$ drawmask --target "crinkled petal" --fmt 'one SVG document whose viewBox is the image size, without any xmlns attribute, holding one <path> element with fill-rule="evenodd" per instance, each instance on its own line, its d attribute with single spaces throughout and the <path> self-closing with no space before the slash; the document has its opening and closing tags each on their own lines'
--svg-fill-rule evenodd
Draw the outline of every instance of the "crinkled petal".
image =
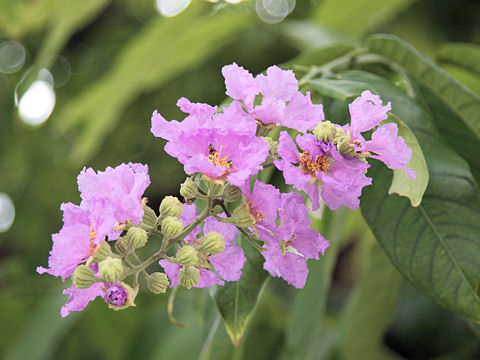
<svg viewBox="0 0 480 360">
<path fill-rule="evenodd" d="M 283 161 L 286 161 L 290 163 L 299 163 L 299 152 L 295 144 L 290 136 L 287 131 L 282 131 L 279 137 L 279 141 L 278 152 Z"/>
<path fill-rule="evenodd" d="M 232 245 L 228 245 L 222 253 L 212 255 L 207 258 L 221 278 L 227 281 L 236 281 L 240 278 L 242 273 L 242 269 L 246 260 L 243 250 L 234 244 L 230 244 Z"/>
<path fill-rule="evenodd" d="M 356 139 L 360 136 L 362 132 L 370 130 L 381 123 L 380 122 L 388 118 L 387 112 L 391 109 L 391 104 L 389 101 L 386 106 L 382 106 L 382 101 L 378 95 L 373 94 L 368 90 L 361 92 L 361 96 L 357 98 L 349 105 L 349 109 L 351 117 L 351 138 Z"/>
<path fill-rule="evenodd" d="M 174 120 L 172 121 L 168 121 L 164 118 L 155 110 L 152 115 L 151 122 L 151 131 L 155 137 L 163 138 L 169 141 L 177 138 L 180 133 L 180 129 L 181 127 L 180 122 Z"/>
<path fill-rule="evenodd" d="M 286 106 L 284 101 L 278 99 L 271 97 L 273 98 L 264 98 L 261 105 L 256 106 L 254 111 L 252 113 L 255 117 L 259 119 L 263 124 L 278 123 L 283 123 L 284 115 L 284 111 Z"/>
<path fill-rule="evenodd" d="M 204 223 L 204 229 L 203 231 L 205 235 L 212 231 L 216 231 L 222 235 L 226 244 L 230 244 L 235 241 L 235 239 L 239 232 L 235 225 L 221 222 L 212 217 L 208 217 Z"/>
<path fill-rule="evenodd" d="M 189 225 L 190 224 L 196 219 L 197 215 L 196 205 L 192 204 L 191 205 L 185 204 L 183 204 L 183 210 L 182 214 L 179 218 L 184 226 L 184 227 Z M 192 242 L 196 241 L 196 238 L 198 234 L 199 234 L 201 230 L 200 226 L 196 226 L 193 231 L 189 234 L 187 236 L 184 240 L 188 242 Z M 211 218 L 207 218 L 208 221 Z"/>
<path fill-rule="evenodd" d="M 272 66 L 267 69 L 266 75 L 261 74 L 256 77 L 260 86 L 264 99 L 273 97 L 285 101 L 289 101 L 298 91 L 298 82 L 293 71 L 291 70 L 283 70 L 277 66 Z"/>
<path fill-rule="evenodd" d="M 222 73 L 225 79 L 226 94 L 236 100 L 242 100 L 245 104 L 247 108 L 252 108 L 255 97 L 260 91 L 258 82 L 248 71 L 234 63 L 227 65 L 222 68 Z"/>
<path fill-rule="evenodd" d="M 304 95 L 298 91 L 293 97 L 284 110 L 282 122 L 282 126 L 292 128 L 304 133 L 315 128 L 317 124 L 325 119 L 322 104 L 312 104 L 310 96 L 310 92 L 308 92 Z"/>
<path fill-rule="evenodd" d="M 269 245 L 264 253 L 265 258 L 264 267 L 272 276 L 281 277 L 296 288 L 303 288 L 306 282 L 308 271 L 306 259 L 301 256 L 288 251 L 283 255 L 280 249 L 274 245 L 273 246 Z"/>
<path fill-rule="evenodd" d="M 84 289 L 78 289 L 73 286 L 64 290 L 62 294 L 69 295 L 69 298 L 67 302 L 61 309 L 61 316 L 66 317 L 70 312 L 75 311 L 81 311 L 85 309 L 89 302 L 93 300 L 97 297 L 103 295 L 104 283 L 98 282 L 88 288 Z"/>
<path fill-rule="evenodd" d="M 416 177 L 416 172 L 410 169 L 406 166 L 410 160 L 412 151 L 406 144 L 404 138 L 400 136 L 397 136 L 398 132 L 397 124 L 393 123 L 389 123 L 381 126 L 374 131 L 372 135 L 371 140 L 366 142 L 365 150 L 371 152 L 378 154 L 370 156 L 383 162 L 391 169 L 404 169 L 412 180 Z"/>
<path fill-rule="evenodd" d="M 165 273 L 168 277 L 170 281 L 170 287 L 174 287 L 179 286 L 178 275 L 181 268 L 181 265 L 173 263 L 172 263 L 166 259 L 163 259 L 159 261 L 160 266 L 164 269 Z"/>
<path fill-rule="evenodd" d="M 325 250 L 329 247 L 330 243 L 320 234 L 316 231 L 311 229 L 302 229 L 301 231 L 297 232 L 295 237 L 291 241 L 290 245 L 303 255 L 308 258 L 319 259 L 319 254 L 324 255 Z"/>
<path fill-rule="evenodd" d="M 194 285 L 194 287 L 199 288 L 212 287 L 210 286 L 217 285 L 224 286 L 224 281 L 223 281 L 214 273 L 213 272 L 203 268 L 199 268 L 200 274 L 200 280 L 198 284 Z"/>
<path fill-rule="evenodd" d="M 182 97 L 177 101 L 177 105 L 182 112 L 192 115 L 208 118 L 213 116 L 218 107 L 213 107 L 207 104 L 203 103 L 193 103 L 184 97 Z"/>
</svg>

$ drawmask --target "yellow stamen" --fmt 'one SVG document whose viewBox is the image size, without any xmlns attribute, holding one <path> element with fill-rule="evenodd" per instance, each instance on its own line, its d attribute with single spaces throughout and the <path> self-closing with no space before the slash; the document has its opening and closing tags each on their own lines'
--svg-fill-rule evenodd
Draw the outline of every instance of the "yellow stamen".
<svg viewBox="0 0 480 360">
<path fill-rule="evenodd" d="M 265 216 L 259 212 L 254 210 L 254 205 L 252 200 L 248 201 L 247 201 L 250 211 L 251 214 L 255 217 L 256 221 L 256 222 L 260 221 L 265 218 Z"/>
<path fill-rule="evenodd" d="M 97 245 L 95 245 L 94 240 L 95 240 L 97 236 L 96 232 L 93 227 L 93 224 L 91 224 L 90 229 L 90 233 L 89 246 L 92 251 L 94 251 L 95 250 Z"/>
<path fill-rule="evenodd" d="M 223 167 L 228 168 L 224 171 L 229 173 L 231 166 L 231 164 L 228 159 L 228 156 L 221 157 L 220 155 L 221 149 L 219 153 L 216 150 L 211 144 L 209 147 L 209 161 L 218 167 Z"/>
<path fill-rule="evenodd" d="M 308 174 L 315 175 L 315 172 L 328 172 L 330 168 L 331 164 L 331 159 L 326 155 L 319 157 L 317 156 L 314 162 L 311 158 L 308 150 L 304 150 L 300 157 L 300 167 L 303 172 Z"/>
</svg>

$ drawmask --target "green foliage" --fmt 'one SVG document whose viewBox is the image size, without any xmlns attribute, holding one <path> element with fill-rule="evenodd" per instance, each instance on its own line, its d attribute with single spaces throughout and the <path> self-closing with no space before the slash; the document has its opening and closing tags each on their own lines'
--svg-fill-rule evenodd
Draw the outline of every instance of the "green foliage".
<svg viewBox="0 0 480 360">
<path fill-rule="evenodd" d="M 404 170 L 395 169 L 393 172 L 393 178 L 392 183 L 388 191 L 389 194 L 397 194 L 409 198 L 412 206 L 415 207 L 419 206 L 421 202 L 429 181 L 429 174 L 427 164 L 420 145 L 412 131 L 409 127 L 393 114 L 390 114 L 387 121 L 396 123 L 398 127 L 398 135 L 403 137 L 407 145 L 412 151 L 411 159 L 407 165 L 410 169 L 416 171 L 416 179 L 410 179 Z"/>
<path fill-rule="evenodd" d="M 431 117 L 413 100 L 405 96 L 403 92 L 384 79 L 367 73 L 354 72 L 343 75 L 347 78 L 370 83 L 381 96 L 394 104 L 392 112 L 405 121 L 413 131 L 422 147 L 430 172 L 430 181 L 421 205 L 413 209 L 407 200 L 396 196 L 387 196 L 387 190 L 391 181 L 391 173 L 387 168 L 372 166 L 371 173 L 375 180 L 374 185 L 366 190 L 361 203 L 362 212 L 378 240 L 400 272 L 424 293 L 432 297 L 441 304 L 471 319 L 480 320 L 480 299 L 477 289 L 480 283 L 480 273 L 475 264 L 480 245 L 480 227 L 476 219 L 480 218 L 480 198 L 477 185 L 465 161 L 448 147 L 433 126 Z"/>
<path fill-rule="evenodd" d="M 225 324 L 228 333 L 233 343 L 238 346 L 242 338 L 249 320 L 255 308 L 260 293 L 267 278 L 267 273 L 263 269 L 263 257 L 244 238 L 242 242 L 244 251 L 248 260 L 245 264 L 242 273 L 242 277 L 237 282 L 226 282 L 224 287 L 215 286 L 212 291 L 212 295 Z"/>
<path fill-rule="evenodd" d="M 368 85 L 364 83 L 360 82 L 345 80 L 337 80 L 321 78 L 319 79 L 310 80 L 308 83 L 314 89 L 324 96 L 330 97 L 337 100 L 344 101 L 351 98 L 355 96 L 359 96 L 363 90 L 368 89 Z"/>
<path fill-rule="evenodd" d="M 441 63 L 453 64 L 464 68 L 475 73 L 480 77 L 480 46 L 476 44 L 464 43 L 448 43 L 443 45 L 437 50 L 436 55 L 436 60 Z"/>
</svg>

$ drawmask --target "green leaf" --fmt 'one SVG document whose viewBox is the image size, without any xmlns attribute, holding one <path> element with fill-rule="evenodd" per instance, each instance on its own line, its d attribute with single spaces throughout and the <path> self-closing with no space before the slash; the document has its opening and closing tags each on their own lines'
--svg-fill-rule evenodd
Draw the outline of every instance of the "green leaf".
<svg viewBox="0 0 480 360">
<path fill-rule="evenodd" d="M 424 194 L 428 185 L 429 179 L 429 174 L 427 164 L 420 145 L 415 136 L 408 126 L 396 116 L 391 113 L 387 121 L 396 123 L 398 127 L 398 135 L 403 137 L 406 143 L 412 150 L 412 156 L 407 166 L 412 170 L 416 171 L 416 179 L 410 179 L 404 170 L 395 169 L 393 172 L 393 180 L 388 192 L 390 194 L 397 194 L 409 198 L 412 206 L 416 207 L 420 205 Z"/>
<path fill-rule="evenodd" d="M 456 80 L 450 75 L 418 51 L 404 41 L 393 35 L 373 35 L 368 38 L 366 44 L 370 51 L 374 53 L 382 56 L 404 68 L 417 80 L 429 88 L 432 92 L 446 103 L 459 117 L 477 139 L 480 139 L 480 97 Z"/>
<path fill-rule="evenodd" d="M 250 317 L 252 315 L 260 293 L 267 278 L 268 274 L 263 268 L 263 258 L 253 246 L 249 244 L 247 240 L 242 238 L 243 247 L 245 254 L 248 259 L 244 266 L 240 280 L 233 282 L 225 282 L 224 287 L 215 286 L 211 292 L 220 313 L 223 319 L 228 333 L 234 345 L 239 345 Z"/>
<path fill-rule="evenodd" d="M 436 54 L 436 60 L 442 63 L 453 64 L 464 68 L 475 73 L 480 76 L 480 46 L 476 44 L 464 43 L 449 43 L 442 45 Z"/>
<path fill-rule="evenodd" d="M 113 128 L 127 106 L 133 102 L 142 92 L 152 91 L 182 72 L 199 64 L 212 55 L 213 50 L 231 41 L 232 35 L 244 29 L 248 22 L 248 17 L 240 14 L 225 11 L 210 17 L 201 14 L 202 4 L 193 4 L 186 11 L 172 19 L 156 17 L 128 42 L 120 52 L 108 73 L 63 107 L 55 120 L 65 131 L 79 125 L 84 125 L 72 157 L 80 162 L 93 155 Z M 148 124 L 151 110 L 145 119 Z"/>
<path fill-rule="evenodd" d="M 377 161 L 367 173 L 374 178 L 373 186 L 365 188 L 361 201 L 361 210 L 367 222 L 378 240 L 398 270 L 418 289 L 438 302 L 456 312 L 476 321 L 480 320 L 480 297 L 478 291 L 480 284 L 480 269 L 477 264 L 480 253 L 480 198 L 477 185 L 466 162 L 448 146 L 433 125 L 431 116 L 415 101 L 407 97 L 402 90 L 386 80 L 372 74 L 360 72 L 350 72 L 342 75 L 346 78 L 369 83 L 384 101 L 392 101 L 392 111 L 410 127 L 421 145 L 430 172 L 430 181 L 420 206 L 412 208 L 408 200 L 398 196 L 388 196 L 387 192 L 391 182 L 391 171 Z"/>
<path fill-rule="evenodd" d="M 341 354 L 340 358 L 345 360 L 352 359 L 358 360 L 379 359 L 388 359 L 382 344 L 386 332 L 395 314 L 397 299 L 402 282 L 402 277 L 391 264 L 388 258 L 374 239 L 373 235 L 368 230 L 368 236 L 362 240 L 366 249 L 362 249 L 361 259 L 364 268 L 362 272 L 361 277 L 348 301 L 344 319 L 344 324 L 340 338 L 341 342 L 340 349 Z"/>
<path fill-rule="evenodd" d="M 354 34 L 360 36 L 374 28 L 391 20 L 395 15 L 408 8 L 416 0 L 391 0 L 387 1 L 379 0 L 324 0 L 317 8 L 315 12 L 315 19 L 324 25 L 346 33 Z"/>
<path fill-rule="evenodd" d="M 351 97 L 360 95 L 362 91 L 364 91 L 370 87 L 365 83 L 347 80 L 338 80 L 319 78 L 319 79 L 308 80 L 308 85 L 321 94 L 325 96 L 330 97 L 337 100 L 344 101 Z"/>
<path fill-rule="evenodd" d="M 336 43 L 336 44 L 314 49 L 304 51 L 300 55 L 288 62 L 281 66 L 288 68 L 296 65 L 305 66 L 319 66 L 329 62 L 347 54 L 356 48 L 351 44 L 345 43 Z"/>
</svg>

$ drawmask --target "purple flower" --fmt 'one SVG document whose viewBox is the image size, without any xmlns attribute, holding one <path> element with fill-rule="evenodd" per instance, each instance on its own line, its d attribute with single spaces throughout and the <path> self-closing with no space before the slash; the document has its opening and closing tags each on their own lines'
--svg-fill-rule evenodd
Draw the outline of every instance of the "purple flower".
<svg viewBox="0 0 480 360">
<path fill-rule="evenodd" d="M 303 133 L 314 128 L 319 122 L 324 120 L 323 105 L 312 104 L 309 91 L 304 95 L 298 89 L 298 83 L 292 70 L 283 70 L 276 66 L 272 66 L 267 69 L 266 75 L 260 74 L 254 78 L 248 71 L 234 63 L 223 67 L 222 72 L 225 79 L 225 84 L 227 89 L 226 93 L 233 98 L 244 103 L 246 111 L 251 115 L 251 118 L 264 125 L 273 124 L 280 125 L 295 129 Z M 262 97 L 261 104 L 254 106 L 255 97 L 260 94 Z"/>
<path fill-rule="evenodd" d="M 361 133 L 375 128 L 384 120 L 388 118 L 387 112 L 392 109 L 390 102 L 383 106 L 379 95 L 373 95 L 369 90 L 362 92 L 361 96 L 354 100 L 349 106 L 351 116 L 350 135 L 357 151 L 371 152 L 376 154 L 368 156 L 384 162 L 391 169 L 402 169 L 406 171 L 409 178 L 414 179 L 417 173 L 406 166 L 411 157 L 411 149 L 407 146 L 403 137 L 398 136 L 398 129 L 396 123 L 389 123 L 379 126 L 372 134 L 371 140 L 367 141 L 364 139 Z"/>
<path fill-rule="evenodd" d="M 128 165 L 122 164 L 115 168 L 107 167 L 105 171 L 100 171 L 96 172 L 90 168 L 83 170 L 78 177 L 78 185 L 81 193 L 82 201 L 87 208 L 91 208 L 93 203 L 99 199 L 104 199 L 114 210 L 113 218 L 120 223 L 124 223 L 130 220 L 136 224 L 140 222 L 143 216 L 143 210 L 141 200 L 144 192 L 150 183 L 147 165 L 129 163 Z M 111 234 L 114 239 L 118 238 L 118 234 Z"/>
<path fill-rule="evenodd" d="M 280 216 L 280 225 L 274 229 L 269 231 L 259 229 L 259 234 L 262 240 L 266 242 L 263 254 L 265 258 L 264 268 L 273 276 L 281 277 L 296 288 L 303 288 L 305 284 L 308 272 L 307 263 L 307 258 L 319 259 L 319 254 L 323 254 L 330 244 L 325 238 L 316 231 L 310 229 L 310 223 L 306 207 L 303 204 L 303 197 L 292 192 L 281 195 L 282 200 L 279 212 Z"/>
<path fill-rule="evenodd" d="M 94 300 L 97 296 L 103 296 L 105 284 L 102 282 L 97 282 L 88 288 L 84 289 L 78 289 L 73 286 L 64 290 L 62 294 L 69 295 L 69 298 L 67 302 L 61 309 L 61 316 L 66 317 L 70 312 L 75 311 L 83 311 L 86 307 L 90 301 Z"/>
<path fill-rule="evenodd" d="M 97 246 L 113 228 L 115 223 L 113 216 L 113 211 L 102 199 L 92 202 L 90 205 L 94 208 L 95 212 L 84 209 L 85 205 L 79 207 L 70 203 L 62 204 L 61 208 L 64 213 L 63 218 L 64 224 L 59 233 L 52 235 L 53 246 L 48 260 L 49 268 L 38 267 L 37 272 L 41 274 L 48 273 L 54 276 L 60 276 L 64 280 L 70 276 L 78 265 L 86 260 L 93 255 Z"/>
<path fill-rule="evenodd" d="M 371 178 L 366 177 L 365 173 L 369 165 L 354 157 L 344 158 L 332 143 L 326 144 L 317 140 L 313 135 L 309 134 L 297 136 L 296 140 L 302 151 L 298 151 L 297 147 L 286 131 L 280 134 L 278 151 L 282 159 L 274 162 L 277 168 L 283 172 L 286 183 L 292 185 L 297 189 L 305 192 L 309 195 L 314 210 L 319 208 L 319 186 L 322 190 L 321 196 L 330 209 L 335 210 L 345 205 L 355 210 L 359 205 L 359 197 L 364 186 L 371 184 Z"/>
<path fill-rule="evenodd" d="M 192 223 L 196 218 L 197 216 L 196 205 L 192 204 L 191 205 L 185 204 L 183 204 L 183 210 L 182 214 L 179 218 L 182 223 L 185 227 Z M 185 239 L 186 242 L 195 242 L 198 234 L 202 231 L 201 230 L 200 226 L 196 226 L 193 231 L 189 233 Z"/>
<path fill-rule="evenodd" d="M 241 186 L 253 175 L 262 169 L 261 165 L 268 155 L 269 149 L 268 144 L 261 139 L 254 136 L 255 129 L 252 123 L 245 120 L 245 114 L 238 103 L 233 102 L 222 114 L 216 114 L 208 118 L 203 117 L 197 121 L 198 116 L 194 114 L 190 115 L 184 122 L 168 122 L 155 113 L 152 118 L 152 128 L 158 129 L 165 125 L 165 132 L 154 131 L 154 135 L 158 135 L 169 141 L 164 150 L 182 163 L 187 174 L 201 173 L 214 180 L 222 181 L 227 180 L 234 185 Z"/>
<path fill-rule="evenodd" d="M 125 305 L 127 301 L 129 295 L 128 290 L 123 287 L 120 283 L 116 282 L 117 283 L 107 283 L 106 285 L 105 292 L 103 296 L 104 301 L 116 307 L 120 307 Z"/>
<path fill-rule="evenodd" d="M 280 206 L 280 191 L 272 185 L 261 182 L 257 180 L 254 184 L 252 192 L 247 182 L 242 188 L 242 193 L 246 200 L 249 207 L 250 212 L 254 217 L 256 221 L 256 225 L 260 225 L 269 228 L 273 225 L 274 227 L 277 216 L 278 209 Z"/>
</svg>

